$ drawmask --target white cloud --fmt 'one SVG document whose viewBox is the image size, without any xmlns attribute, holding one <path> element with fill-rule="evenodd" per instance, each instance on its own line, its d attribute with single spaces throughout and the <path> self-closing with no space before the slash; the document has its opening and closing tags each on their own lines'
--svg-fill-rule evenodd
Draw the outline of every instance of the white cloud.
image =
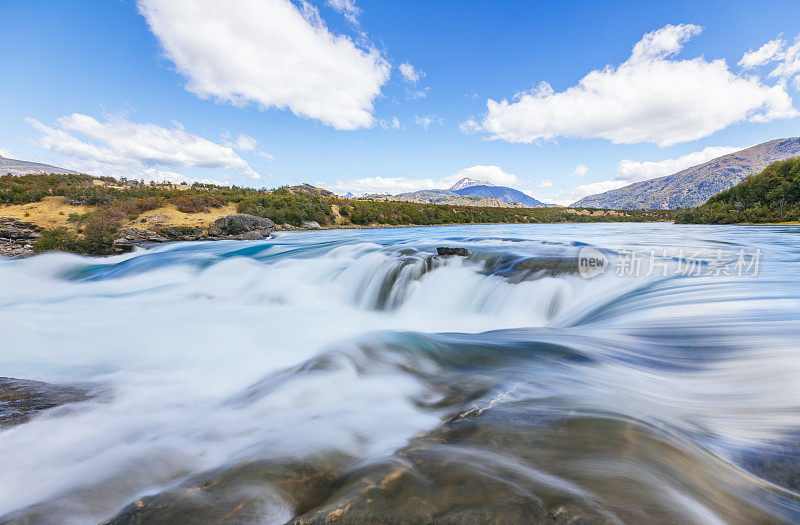
<svg viewBox="0 0 800 525">
<path fill-rule="evenodd" d="M 708 161 L 715 158 L 744 149 L 740 147 L 717 146 L 719 147 L 707 147 L 701 151 L 693 152 L 678 158 L 655 162 L 651 161 L 640 162 L 627 159 L 621 160 L 618 165 L 616 180 L 622 180 L 631 183 L 673 174 L 682 170 Z"/>
<path fill-rule="evenodd" d="M 795 89 L 800 90 L 800 75 L 794 77 L 793 82 Z"/>
<path fill-rule="evenodd" d="M 786 79 L 795 74 L 800 73 L 800 34 L 795 39 L 793 44 L 787 47 L 785 51 L 779 57 L 779 64 L 769 75 L 773 77 L 780 77 Z"/>
<path fill-rule="evenodd" d="M 551 179 L 545 179 L 541 182 L 535 186 L 538 188 L 544 189 L 553 187 L 553 184 Z"/>
<path fill-rule="evenodd" d="M 152 124 L 134 123 L 120 117 L 110 117 L 106 122 L 101 122 L 88 115 L 75 113 L 58 118 L 54 126 L 48 126 L 33 118 L 26 119 L 41 135 L 34 140 L 39 146 L 76 159 L 80 170 L 137 178 L 157 172 L 159 167 L 184 168 L 234 169 L 253 179 L 261 178 L 234 150 L 232 146 L 217 143 L 186 132 L 177 122 L 171 130 Z M 243 139 L 246 146 L 250 141 Z"/>
<path fill-rule="evenodd" d="M 427 131 L 431 125 L 434 124 L 442 125 L 445 119 L 434 114 L 431 114 L 423 116 L 414 116 L 414 122 L 418 125 L 422 127 Z"/>
<path fill-rule="evenodd" d="M 239 0 L 235 3 L 215 0 L 138 0 L 139 9 L 168 57 L 187 80 L 186 89 L 203 99 L 211 98 L 238 106 L 254 103 L 263 108 L 289 109 L 296 115 L 318 120 L 337 129 L 355 129 L 374 126 L 373 102 L 390 76 L 389 64 L 376 49 L 361 49 L 348 37 L 331 33 L 312 6 L 302 2 L 303 12 L 288 0 Z"/>
<path fill-rule="evenodd" d="M 626 181 L 614 180 L 606 180 L 577 186 L 569 191 L 561 191 L 551 198 L 547 198 L 547 201 L 566 206 L 577 201 L 586 196 L 604 192 L 622 187 L 630 184 Z"/>
<path fill-rule="evenodd" d="M 404 128 L 402 124 L 399 119 L 395 116 L 388 120 L 384 119 L 380 119 L 378 123 L 381 128 L 386 129 L 394 129 L 399 130 Z"/>
<path fill-rule="evenodd" d="M 616 143 L 652 142 L 664 146 L 702 138 L 739 121 L 765 122 L 799 115 L 782 83 L 771 86 L 764 84 L 758 76 L 742 76 L 732 73 L 723 59 L 708 61 L 702 57 L 683 60 L 674 58 L 687 40 L 702 29 L 693 25 L 668 25 L 646 35 L 634 46 L 631 56 L 621 64 L 590 72 L 574 86 L 558 93 L 545 81 L 529 92 L 518 93 L 512 102 L 487 100 L 487 112 L 480 123 L 470 119 L 461 125 L 464 132 L 485 132 L 493 139 L 527 143 L 560 137 L 603 138 Z"/>
<path fill-rule="evenodd" d="M 738 64 L 742 67 L 748 69 L 763 65 L 777 58 L 783 51 L 785 47 L 785 41 L 779 37 L 764 44 L 757 50 L 751 50 L 745 53 Z"/>
<path fill-rule="evenodd" d="M 235 144 L 235 148 L 241 151 L 251 152 L 255 151 L 258 145 L 258 141 L 252 137 L 245 135 L 240 134 L 237 138 Z"/>
<path fill-rule="evenodd" d="M 345 194 L 349 192 L 355 194 L 386 193 L 393 194 L 416 191 L 426 189 L 438 188 L 437 182 L 432 179 L 420 179 L 396 177 L 372 177 L 370 178 L 355 179 L 338 181 L 331 183 L 320 182 L 319 185 L 340 194 Z"/>
<path fill-rule="evenodd" d="M 358 23 L 358 17 L 361 13 L 361 9 L 357 7 L 354 0 L 327 0 L 327 4 L 341 14 L 350 22 L 356 26 Z"/>
<path fill-rule="evenodd" d="M 415 85 L 420 78 L 425 76 L 425 73 L 421 71 L 414 68 L 414 66 L 407 62 L 402 62 L 398 67 L 399 70 L 405 81 Z"/>
<path fill-rule="evenodd" d="M 575 178 L 581 179 L 589 172 L 588 167 L 582 164 L 576 166 L 575 170 L 572 172 L 571 176 Z"/>
<path fill-rule="evenodd" d="M 498 166 L 494 165 L 476 165 L 462 170 L 441 180 L 442 187 L 449 187 L 459 180 L 466 177 L 472 179 L 482 181 L 486 181 L 499 186 L 510 186 L 518 184 L 520 182 L 517 176 L 506 172 Z"/>
<path fill-rule="evenodd" d="M 0 156 L 3 157 L 9 158 L 13 157 L 12 152 L 11 154 L 10 150 L 0 147 Z"/>
<path fill-rule="evenodd" d="M 769 74 L 770 77 L 778 78 L 782 81 L 786 81 L 795 74 L 800 73 L 800 34 L 798 34 L 791 45 L 779 35 L 778 37 L 762 45 L 758 50 L 746 52 L 738 64 L 744 67 L 750 69 L 772 63 L 777 64 Z M 799 81 L 795 78 L 794 83 L 798 84 Z"/>
<path fill-rule="evenodd" d="M 374 177 L 358 179 L 343 180 L 330 183 L 319 182 L 318 184 L 340 194 L 345 194 L 349 192 L 354 194 L 375 193 L 385 193 L 394 194 L 429 189 L 446 189 L 462 178 L 466 177 L 477 180 L 486 181 L 496 185 L 509 186 L 519 183 L 518 177 L 503 170 L 498 166 L 490 165 L 477 165 L 461 170 L 454 174 L 435 180 L 430 178 Z"/>
</svg>

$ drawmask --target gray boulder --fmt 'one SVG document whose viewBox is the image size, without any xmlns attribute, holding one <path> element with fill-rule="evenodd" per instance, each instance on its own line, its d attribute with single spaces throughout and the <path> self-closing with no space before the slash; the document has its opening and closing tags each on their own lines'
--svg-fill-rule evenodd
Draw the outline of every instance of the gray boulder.
<svg viewBox="0 0 800 525">
<path fill-rule="evenodd" d="M 320 225 L 317 221 L 302 221 L 302 227 L 308 229 L 322 229 Z"/>
<path fill-rule="evenodd" d="M 218 238 L 248 240 L 258 240 L 269 236 L 276 226 L 273 221 L 267 218 L 246 214 L 238 213 L 219 218 L 208 228 L 208 235 L 213 238 Z"/>
<path fill-rule="evenodd" d="M 117 238 L 113 241 L 112 245 L 115 252 L 123 252 L 130 251 L 133 247 L 147 244 L 168 242 L 168 239 L 151 230 L 128 227 L 120 229 L 117 234 Z"/>
<path fill-rule="evenodd" d="M 33 224 L 10 218 L 0 218 L 0 256 L 17 257 L 21 257 L 33 255 L 33 244 L 41 235 L 41 228 Z"/>
</svg>

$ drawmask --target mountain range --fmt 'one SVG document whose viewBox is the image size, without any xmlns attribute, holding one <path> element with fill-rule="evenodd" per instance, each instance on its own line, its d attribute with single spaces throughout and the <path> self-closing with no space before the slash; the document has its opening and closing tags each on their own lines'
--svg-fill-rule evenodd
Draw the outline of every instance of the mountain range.
<svg viewBox="0 0 800 525">
<path fill-rule="evenodd" d="M 16 176 L 30 174 L 77 174 L 77 172 L 45 164 L 7 158 L 0 156 L 0 175 L 12 174 Z"/>
<path fill-rule="evenodd" d="M 712 196 L 734 186 L 750 175 L 760 172 L 771 163 L 800 155 L 800 137 L 773 140 L 741 150 L 680 171 L 671 175 L 639 182 L 617 189 L 583 198 L 572 204 L 571 207 L 585 207 L 619 209 L 670 209 L 694 207 L 702 204 Z"/>
<path fill-rule="evenodd" d="M 383 199 L 407 202 L 433 203 L 438 204 L 501 207 L 535 207 L 547 205 L 516 189 L 505 186 L 498 186 L 486 181 L 477 180 L 465 177 L 461 179 L 448 189 L 434 189 L 403 193 L 393 196 L 384 196 Z"/>
</svg>

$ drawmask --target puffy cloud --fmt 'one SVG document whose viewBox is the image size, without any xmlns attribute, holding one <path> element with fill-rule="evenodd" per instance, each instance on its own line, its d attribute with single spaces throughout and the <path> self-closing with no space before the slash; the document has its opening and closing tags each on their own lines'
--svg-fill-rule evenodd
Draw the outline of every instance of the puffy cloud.
<svg viewBox="0 0 800 525">
<path fill-rule="evenodd" d="M 656 162 L 650 161 L 640 162 L 627 159 L 621 160 L 618 165 L 616 179 L 631 182 L 636 182 L 672 174 L 695 165 L 701 164 L 715 158 L 744 149 L 740 147 L 717 146 L 719 147 L 707 147 L 701 151 L 694 152 L 674 159 L 668 159 Z"/>
<path fill-rule="evenodd" d="M 444 123 L 444 119 L 438 115 L 432 114 L 422 116 L 414 116 L 414 122 L 418 125 L 422 127 L 427 131 L 431 125 L 434 124 L 442 125 Z"/>
<path fill-rule="evenodd" d="M 757 76 L 742 76 L 732 73 L 723 59 L 708 61 L 702 57 L 684 60 L 674 58 L 687 40 L 700 32 L 700 27 L 692 25 L 669 25 L 645 35 L 634 47 L 630 57 L 621 64 L 590 72 L 574 86 L 558 93 L 545 81 L 529 92 L 518 93 L 512 102 L 487 100 L 487 112 L 480 123 L 471 119 L 462 124 L 463 132 L 486 132 L 490 138 L 525 143 L 560 137 L 603 138 L 616 143 L 652 142 L 663 146 L 699 139 L 739 121 L 765 122 L 799 115 L 782 83 L 770 87 Z"/>
<path fill-rule="evenodd" d="M 776 39 L 770 41 L 761 46 L 758 50 L 746 52 L 739 62 L 740 65 L 746 68 L 752 68 L 762 66 L 771 63 L 777 64 L 768 76 L 781 79 L 781 81 L 786 81 L 795 74 L 800 73 L 800 33 L 791 45 L 779 35 Z M 799 82 L 797 78 L 794 79 L 795 85 Z"/>
<path fill-rule="evenodd" d="M 235 145 L 236 149 L 242 151 L 251 152 L 255 151 L 258 145 L 258 141 L 252 137 L 245 135 L 240 134 L 237 138 Z"/>
<path fill-rule="evenodd" d="M 787 46 L 784 52 L 778 56 L 779 60 L 778 66 L 770 73 L 770 76 L 775 77 L 780 77 L 786 79 L 795 74 L 800 73 L 800 35 L 798 35 L 791 46 Z"/>
<path fill-rule="evenodd" d="M 553 187 L 553 185 L 552 180 L 548 179 L 544 179 L 543 181 L 536 185 L 537 188 L 541 188 L 544 189 Z"/>
<path fill-rule="evenodd" d="M 436 188 L 438 183 L 432 179 L 422 179 L 395 177 L 372 177 L 368 178 L 356 179 L 338 181 L 331 183 L 320 182 L 316 184 L 340 194 L 352 193 L 358 195 L 363 194 L 382 193 L 394 194 Z"/>
<path fill-rule="evenodd" d="M 447 187 L 452 185 L 459 180 L 466 177 L 472 179 L 482 181 L 486 181 L 499 186 L 510 186 L 518 184 L 520 181 L 516 175 L 506 172 L 498 166 L 494 165 L 476 165 L 462 170 L 441 180 L 442 184 Z"/>
<path fill-rule="evenodd" d="M 454 174 L 436 180 L 429 178 L 377 177 L 336 181 L 332 183 L 321 182 L 317 184 L 341 194 L 350 193 L 356 194 L 373 193 L 385 193 L 394 194 L 429 189 L 447 189 L 460 179 L 466 177 L 477 180 L 486 181 L 496 185 L 507 186 L 519 183 L 519 179 L 515 175 L 506 172 L 496 165 L 477 165 L 461 170 Z"/>
<path fill-rule="evenodd" d="M 402 62 L 398 68 L 405 81 L 415 85 L 420 78 L 425 76 L 425 73 L 414 68 L 414 66 L 407 62 Z"/>
<path fill-rule="evenodd" d="M 139 9 L 164 50 L 166 56 L 187 80 L 186 89 L 203 99 L 212 98 L 241 107 L 251 102 L 262 108 L 290 109 L 296 115 L 318 120 L 337 129 L 355 129 L 374 126 L 373 102 L 390 76 L 389 64 L 376 49 L 361 49 L 348 37 L 331 33 L 312 6 L 303 1 L 300 9 L 288 0 L 138 0 Z M 340 0 L 335 5 L 349 5 L 353 3 Z"/>
<path fill-rule="evenodd" d="M 588 167 L 582 164 L 576 166 L 575 170 L 572 172 L 571 176 L 575 178 L 581 179 L 589 172 Z"/>
<path fill-rule="evenodd" d="M 354 0 L 327 0 L 327 5 L 331 7 L 344 16 L 347 20 L 357 26 L 358 22 L 357 16 L 361 14 L 361 9 L 357 7 Z"/>
<path fill-rule="evenodd" d="M 785 41 L 780 37 L 766 43 L 756 50 L 751 50 L 745 53 L 738 64 L 744 68 L 749 69 L 763 65 L 777 58 L 784 51 L 785 45 Z"/>
<path fill-rule="evenodd" d="M 186 132 L 178 123 L 171 129 L 151 124 L 134 123 L 120 117 L 112 117 L 103 123 L 88 115 L 75 113 L 59 118 L 54 126 L 48 126 L 33 118 L 26 119 L 41 135 L 34 140 L 39 146 L 79 160 L 78 166 L 88 166 L 79 170 L 104 172 L 121 176 L 138 177 L 156 173 L 158 167 L 179 168 L 193 167 L 219 169 L 234 169 L 255 180 L 261 177 L 234 150 L 232 146 L 217 143 Z M 251 138 L 241 135 L 237 141 L 249 147 Z"/>
<path fill-rule="evenodd" d="M 568 191 L 562 191 L 558 193 L 553 197 L 546 200 L 561 205 L 568 205 L 577 201 L 586 196 L 595 194 L 623 187 L 630 183 L 618 180 L 606 180 L 577 186 Z"/>
</svg>

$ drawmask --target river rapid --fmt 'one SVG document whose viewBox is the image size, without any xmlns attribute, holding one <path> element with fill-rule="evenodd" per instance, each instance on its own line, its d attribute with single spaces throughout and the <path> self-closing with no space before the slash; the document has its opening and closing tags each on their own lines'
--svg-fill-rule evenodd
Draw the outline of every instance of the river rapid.
<svg viewBox="0 0 800 525">
<path fill-rule="evenodd" d="M 120 256 L 96 258 L 57 253 L 0 262 L 0 375 L 85 389 L 88 399 L 45 410 L 23 424 L 0 428 L 0 523 L 386 523 L 573 523 L 800 523 L 800 226 L 686 226 L 667 224 L 567 224 L 481 226 L 282 232 L 269 240 L 175 243 Z M 581 275 L 574 261 L 590 246 L 608 263 L 591 279 Z M 469 249 L 468 257 L 436 255 L 441 246 Z"/>
</svg>

